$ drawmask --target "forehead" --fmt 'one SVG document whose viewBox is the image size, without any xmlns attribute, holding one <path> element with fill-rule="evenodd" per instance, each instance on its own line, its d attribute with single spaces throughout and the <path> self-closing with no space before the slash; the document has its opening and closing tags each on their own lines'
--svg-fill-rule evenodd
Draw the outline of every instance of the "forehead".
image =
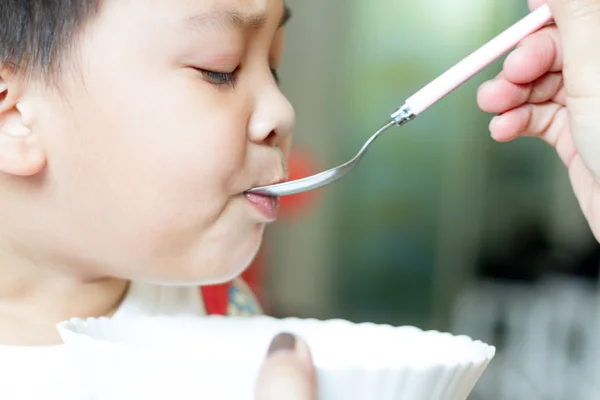
<svg viewBox="0 0 600 400">
<path fill-rule="evenodd" d="M 284 0 L 111 0 L 106 3 L 104 8 L 105 14 L 111 17 L 118 17 L 122 21 L 127 21 L 132 24 L 143 21 L 153 21 L 164 25 L 181 24 L 192 28 L 202 25 L 232 25 L 251 28 L 259 28 L 274 20 L 278 23 L 286 14 Z"/>
<path fill-rule="evenodd" d="M 89 69 L 93 65 L 101 64 L 121 68 L 129 61 L 150 63 L 158 59 L 169 59 L 206 56 L 224 56 L 213 54 L 221 51 L 228 56 L 238 50 L 243 40 L 251 37 L 261 43 L 275 43 L 265 38 L 271 38 L 285 15 L 284 0 L 106 0 L 101 11 L 95 21 L 87 26 L 86 32 L 82 37 L 82 45 L 77 58 L 84 61 L 84 68 Z M 264 24 L 266 26 L 260 35 L 252 35 L 246 29 L 255 29 Z"/>
</svg>

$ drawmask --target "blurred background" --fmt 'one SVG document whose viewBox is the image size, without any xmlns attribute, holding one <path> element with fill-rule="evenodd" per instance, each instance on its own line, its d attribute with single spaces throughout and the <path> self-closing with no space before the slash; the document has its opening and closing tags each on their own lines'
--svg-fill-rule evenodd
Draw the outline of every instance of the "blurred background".
<svg viewBox="0 0 600 400">
<path fill-rule="evenodd" d="M 597 284 L 600 249 L 589 230 L 569 186 L 567 174 L 553 150 L 537 139 L 523 139 L 505 145 L 492 142 L 487 129 L 490 118 L 476 107 L 477 85 L 499 73 L 502 59 L 409 124 L 391 130 L 379 140 L 358 167 L 343 181 L 306 197 L 286 199 L 284 219 L 269 230 L 261 266 L 261 295 L 269 312 L 277 316 L 332 318 L 416 326 L 471 336 L 497 346 L 497 355 L 472 394 L 471 400 L 571 400 L 600 398 L 593 382 L 600 381 L 600 365 L 594 339 L 600 336 L 597 311 L 600 301 Z M 282 88 L 296 108 L 297 118 L 293 172 L 300 175 L 335 166 L 353 156 L 364 142 L 408 96 L 527 13 L 527 0 L 422 0 L 414 2 L 395 0 L 286 0 L 294 14 L 287 31 L 286 51 L 280 72 Z"/>
</svg>

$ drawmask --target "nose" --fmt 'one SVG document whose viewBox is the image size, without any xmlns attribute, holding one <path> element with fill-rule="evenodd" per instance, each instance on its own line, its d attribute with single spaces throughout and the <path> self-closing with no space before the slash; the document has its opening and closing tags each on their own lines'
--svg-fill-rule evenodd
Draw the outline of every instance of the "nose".
<svg viewBox="0 0 600 400">
<path fill-rule="evenodd" d="M 248 129 L 249 140 L 255 143 L 272 146 L 281 146 L 293 132 L 295 124 L 295 113 L 293 107 L 272 79 L 270 83 L 257 90 L 258 94 L 256 98 L 254 111 L 249 122 Z"/>
</svg>

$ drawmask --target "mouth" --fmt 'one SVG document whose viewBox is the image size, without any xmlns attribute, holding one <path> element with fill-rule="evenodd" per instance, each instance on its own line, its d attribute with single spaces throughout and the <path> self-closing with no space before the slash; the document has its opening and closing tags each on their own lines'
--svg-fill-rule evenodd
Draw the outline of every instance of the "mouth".
<svg viewBox="0 0 600 400">
<path fill-rule="evenodd" d="M 273 221 L 276 220 L 279 212 L 279 208 L 280 202 L 278 197 L 275 197 L 252 193 L 247 192 L 243 194 L 247 201 L 269 221 Z"/>
<path fill-rule="evenodd" d="M 279 197 L 247 192 L 243 192 L 244 196 L 247 201 L 269 221 L 273 221 L 277 219 L 279 212 L 280 201 Z M 253 186 L 253 187 L 266 186 L 286 182 L 288 178 L 284 178 L 276 180 L 267 183 Z"/>
</svg>

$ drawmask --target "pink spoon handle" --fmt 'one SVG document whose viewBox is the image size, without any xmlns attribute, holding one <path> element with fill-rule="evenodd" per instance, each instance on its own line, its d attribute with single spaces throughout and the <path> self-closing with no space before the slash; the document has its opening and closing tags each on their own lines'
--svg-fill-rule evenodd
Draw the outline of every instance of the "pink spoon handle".
<svg viewBox="0 0 600 400">
<path fill-rule="evenodd" d="M 408 99 L 405 104 L 415 117 L 468 80 L 519 43 L 522 39 L 538 30 L 552 20 L 551 11 L 547 5 L 543 5 L 503 32 L 424 87 Z"/>
</svg>

